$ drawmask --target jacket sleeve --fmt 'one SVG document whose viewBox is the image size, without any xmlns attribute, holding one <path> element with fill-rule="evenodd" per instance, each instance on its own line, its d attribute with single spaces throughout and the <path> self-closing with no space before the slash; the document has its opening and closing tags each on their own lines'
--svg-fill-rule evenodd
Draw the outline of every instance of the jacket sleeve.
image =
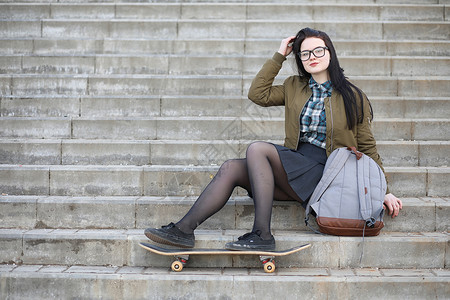
<svg viewBox="0 0 450 300">
<path fill-rule="evenodd" d="M 388 182 L 381 158 L 377 151 L 376 142 L 371 129 L 371 110 L 369 101 L 364 94 L 364 114 L 362 123 L 358 123 L 357 128 L 357 136 L 358 150 L 362 152 L 370 157 L 379 165 L 386 177 L 386 182 Z M 389 191 L 389 187 L 387 187 L 386 194 L 390 193 Z"/>
<path fill-rule="evenodd" d="M 267 107 L 268 106 L 277 106 L 284 105 L 285 101 L 285 89 L 283 85 L 273 85 L 274 79 L 278 74 L 282 66 L 282 64 L 287 58 L 281 54 L 276 52 L 271 59 L 267 60 L 252 82 L 248 94 L 248 98 L 255 103 L 261 106 Z"/>
</svg>

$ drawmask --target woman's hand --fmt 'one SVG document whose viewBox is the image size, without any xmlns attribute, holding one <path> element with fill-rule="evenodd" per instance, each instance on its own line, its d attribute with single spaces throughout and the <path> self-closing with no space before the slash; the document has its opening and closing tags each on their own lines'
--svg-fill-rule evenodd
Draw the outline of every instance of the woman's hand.
<svg viewBox="0 0 450 300">
<path fill-rule="evenodd" d="M 292 47 L 293 48 L 291 43 L 292 43 L 296 36 L 292 36 L 282 40 L 280 47 L 278 51 L 278 52 L 284 56 L 288 56 L 292 51 Z"/>
<path fill-rule="evenodd" d="M 386 194 L 384 200 L 384 207 L 388 212 L 389 216 L 390 214 L 392 218 L 396 218 L 394 217 L 398 216 L 399 212 L 402 208 L 402 201 L 393 195 L 394 194 L 388 193 L 390 194 Z"/>
</svg>

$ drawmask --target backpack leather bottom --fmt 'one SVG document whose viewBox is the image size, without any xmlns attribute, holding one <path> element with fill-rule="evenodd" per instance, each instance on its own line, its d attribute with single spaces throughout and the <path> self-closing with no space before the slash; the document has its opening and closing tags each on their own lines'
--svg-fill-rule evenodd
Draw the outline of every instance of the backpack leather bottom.
<svg viewBox="0 0 450 300">
<path fill-rule="evenodd" d="M 346 236 L 377 236 L 380 232 L 384 225 L 383 221 L 376 221 L 374 227 L 369 227 L 365 226 L 364 220 L 348 219 L 337 218 L 321 217 L 317 217 L 316 220 L 317 224 L 319 227 L 320 232 L 331 235 Z"/>
</svg>

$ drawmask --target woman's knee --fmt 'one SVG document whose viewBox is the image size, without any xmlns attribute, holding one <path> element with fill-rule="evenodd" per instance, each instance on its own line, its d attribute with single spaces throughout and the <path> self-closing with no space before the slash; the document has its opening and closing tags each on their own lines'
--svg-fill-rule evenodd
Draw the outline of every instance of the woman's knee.
<svg viewBox="0 0 450 300">
<path fill-rule="evenodd" d="M 257 155 L 262 155 L 267 156 L 267 152 L 270 150 L 270 146 L 274 147 L 273 146 L 273 145 L 269 143 L 260 141 L 256 141 L 258 142 L 254 142 L 249 145 L 246 152 L 246 158 Z"/>
<path fill-rule="evenodd" d="M 215 177 L 225 177 L 236 186 L 240 186 L 245 188 L 248 184 L 248 175 L 246 159 L 229 159 L 222 164 L 218 172 Z"/>
<path fill-rule="evenodd" d="M 221 166 L 219 170 L 219 172 L 229 172 L 233 173 L 238 172 L 242 172 L 244 167 L 245 169 L 246 167 L 245 159 L 228 159 L 230 160 L 226 160 Z"/>
</svg>

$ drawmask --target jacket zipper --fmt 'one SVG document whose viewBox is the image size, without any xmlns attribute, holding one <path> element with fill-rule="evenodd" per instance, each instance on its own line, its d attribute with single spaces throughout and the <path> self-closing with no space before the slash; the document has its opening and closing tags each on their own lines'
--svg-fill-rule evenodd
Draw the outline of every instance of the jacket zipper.
<svg viewBox="0 0 450 300">
<path fill-rule="evenodd" d="M 330 104 L 330 108 L 331 124 L 331 130 L 330 145 L 331 149 L 330 153 L 332 152 L 333 146 L 333 130 L 334 126 L 333 121 L 333 115 L 332 106 L 331 97 L 328 98 L 330 98 L 329 102 Z"/>
</svg>

